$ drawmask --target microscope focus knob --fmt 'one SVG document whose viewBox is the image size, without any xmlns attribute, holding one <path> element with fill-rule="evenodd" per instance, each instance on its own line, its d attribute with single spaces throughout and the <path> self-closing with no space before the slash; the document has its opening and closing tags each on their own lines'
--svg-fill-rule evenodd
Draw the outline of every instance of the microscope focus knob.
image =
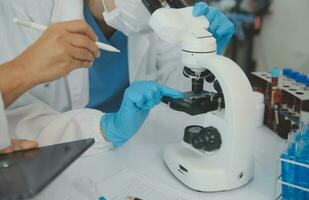
<svg viewBox="0 0 309 200">
<path fill-rule="evenodd" d="M 218 130 L 215 128 L 211 126 L 210 127 L 204 128 L 201 133 L 203 136 L 204 134 L 205 142 L 204 150 L 209 152 L 214 151 L 220 149 L 222 142 L 221 136 Z"/>
<path fill-rule="evenodd" d="M 189 144 L 192 144 L 193 138 L 202 131 L 204 127 L 197 125 L 193 125 L 186 127 L 184 133 L 183 141 Z"/>
<path fill-rule="evenodd" d="M 218 130 L 212 126 L 204 128 L 204 127 L 197 125 L 193 125 L 185 128 L 184 139 L 183 137 L 184 142 L 185 142 L 192 145 L 195 149 L 208 151 L 209 152 L 217 150 L 221 147 L 222 141 L 221 136 Z"/>
<path fill-rule="evenodd" d="M 192 142 L 192 146 L 196 149 L 200 150 L 204 148 L 206 144 L 207 140 L 206 142 L 206 138 L 205 135 L 201 132 L 199 133 L 194 136 L 193 137 Z"/>
</svg>

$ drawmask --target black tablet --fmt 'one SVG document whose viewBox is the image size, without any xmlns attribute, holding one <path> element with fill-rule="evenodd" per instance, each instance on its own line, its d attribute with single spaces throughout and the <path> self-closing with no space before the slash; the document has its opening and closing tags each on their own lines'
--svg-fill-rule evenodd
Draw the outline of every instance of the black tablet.
<svg viewBox="0 0 309 200">
<path fill-rule="evenodd" d="M 86 139 L 67 143 L 48 146 L 32 150 L 22 151 L 6 155 L 0 155 L 0 200 L 8 200 L 23 199 L 32 197 L 39 192 L 46 186 L 93 144 L 95 139 Z"/>
</svg>

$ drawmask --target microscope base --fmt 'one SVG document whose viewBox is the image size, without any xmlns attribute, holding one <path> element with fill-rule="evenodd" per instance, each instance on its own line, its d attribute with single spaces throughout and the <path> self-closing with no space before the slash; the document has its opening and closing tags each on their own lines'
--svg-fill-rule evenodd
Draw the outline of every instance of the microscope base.
<svg viewBox="0 0 309 200">
<path fill-rule="evenodd" d="M 196 152 L 183 144 L 171 144 L 166 147 L 164 151 L 164 160 L 167 166 L 172 173 L 182 182 L 188 187 L 194 190 L 205 192 L 212 192 L 229 190 L 237 188 L 242 186 L 248 183 L 253 177 L 253 171 L 255 170 L 249 168 L 245 169 L 233 170 L 231 166 L 222 159 L 218 159 L 215 155 L 202 155 L 198 152 Z M 231 171 L 235 171 L 234 173 Z"/>
</svg>

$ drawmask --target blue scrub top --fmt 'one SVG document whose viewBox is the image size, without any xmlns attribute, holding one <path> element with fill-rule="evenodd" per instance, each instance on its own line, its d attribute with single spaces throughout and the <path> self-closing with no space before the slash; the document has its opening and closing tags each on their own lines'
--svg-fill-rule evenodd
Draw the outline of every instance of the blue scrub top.
<svg viewBox="0 0 309 200">
<path fill-rule="evenodd" d="M 87 5 L 84 5 L 84 11 L 85 19 L 95 32 L 97 34 L 99 41 L 104 43 L 109 44 L 119 49 L 122 53 L 113 53 L 102 50 L 100 50 L 101 56 L 94 61 L 92 66 L 89 70 L 89 85 L 90 89 L 89 102 L 86 107 L 100 110 L 104 112 L 114 112 L 118 111 L 120 106 L 125 89 L 129 86 L 128 63 L 128 41 L 126 36 L 122 33 L 118 31 L 113 34 L 109 40 L 105 37 L 91 13 Z"/>
</svg>

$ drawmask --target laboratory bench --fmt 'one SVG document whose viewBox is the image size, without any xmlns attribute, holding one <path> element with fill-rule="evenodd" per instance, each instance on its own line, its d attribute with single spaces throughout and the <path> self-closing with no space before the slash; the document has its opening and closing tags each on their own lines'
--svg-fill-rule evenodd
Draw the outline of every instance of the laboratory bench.
<svg viewBox="0 0 309 200">
<path fill-rule="evenodd" d="M 279 157 L 285 145 L 285 141 L 280 138 L 264 126 L 256 130 L 255 147 L 255 175 L 254 179 L 244 186 L 238 189 L 222 192 L 206 193 L 194 191 L 188 188 L 175 178 L 165 165 L 163 161 L 163 149 L 167 144 L 180 142 L 183 136 L 184 128 L 189 125 L 194 125 L 203 124 L 203 115 L 193 117 L 186 114 L 170 110 L 166 105 L 162 104 L 152 110 L 146 122 L 135 137 L 122 147 L 107 151 L 98 152 L 93 155 L 84 155 L 77 160 L 38 195 L 33 200 L 63 200 L 92 199 L 84 192 L 80 192 L 74 185 L 84 179 L 91 180 L 95 185 L 125 169 L 129 169 L 146 176 L 153 180 L 166 185 L 176 190 L 186 194 L 197 200 L 228 200 L 232 199 L 237 200 L 269 200 L 274 199 L 275 195 L 277 168 Z"/>
</svg>

